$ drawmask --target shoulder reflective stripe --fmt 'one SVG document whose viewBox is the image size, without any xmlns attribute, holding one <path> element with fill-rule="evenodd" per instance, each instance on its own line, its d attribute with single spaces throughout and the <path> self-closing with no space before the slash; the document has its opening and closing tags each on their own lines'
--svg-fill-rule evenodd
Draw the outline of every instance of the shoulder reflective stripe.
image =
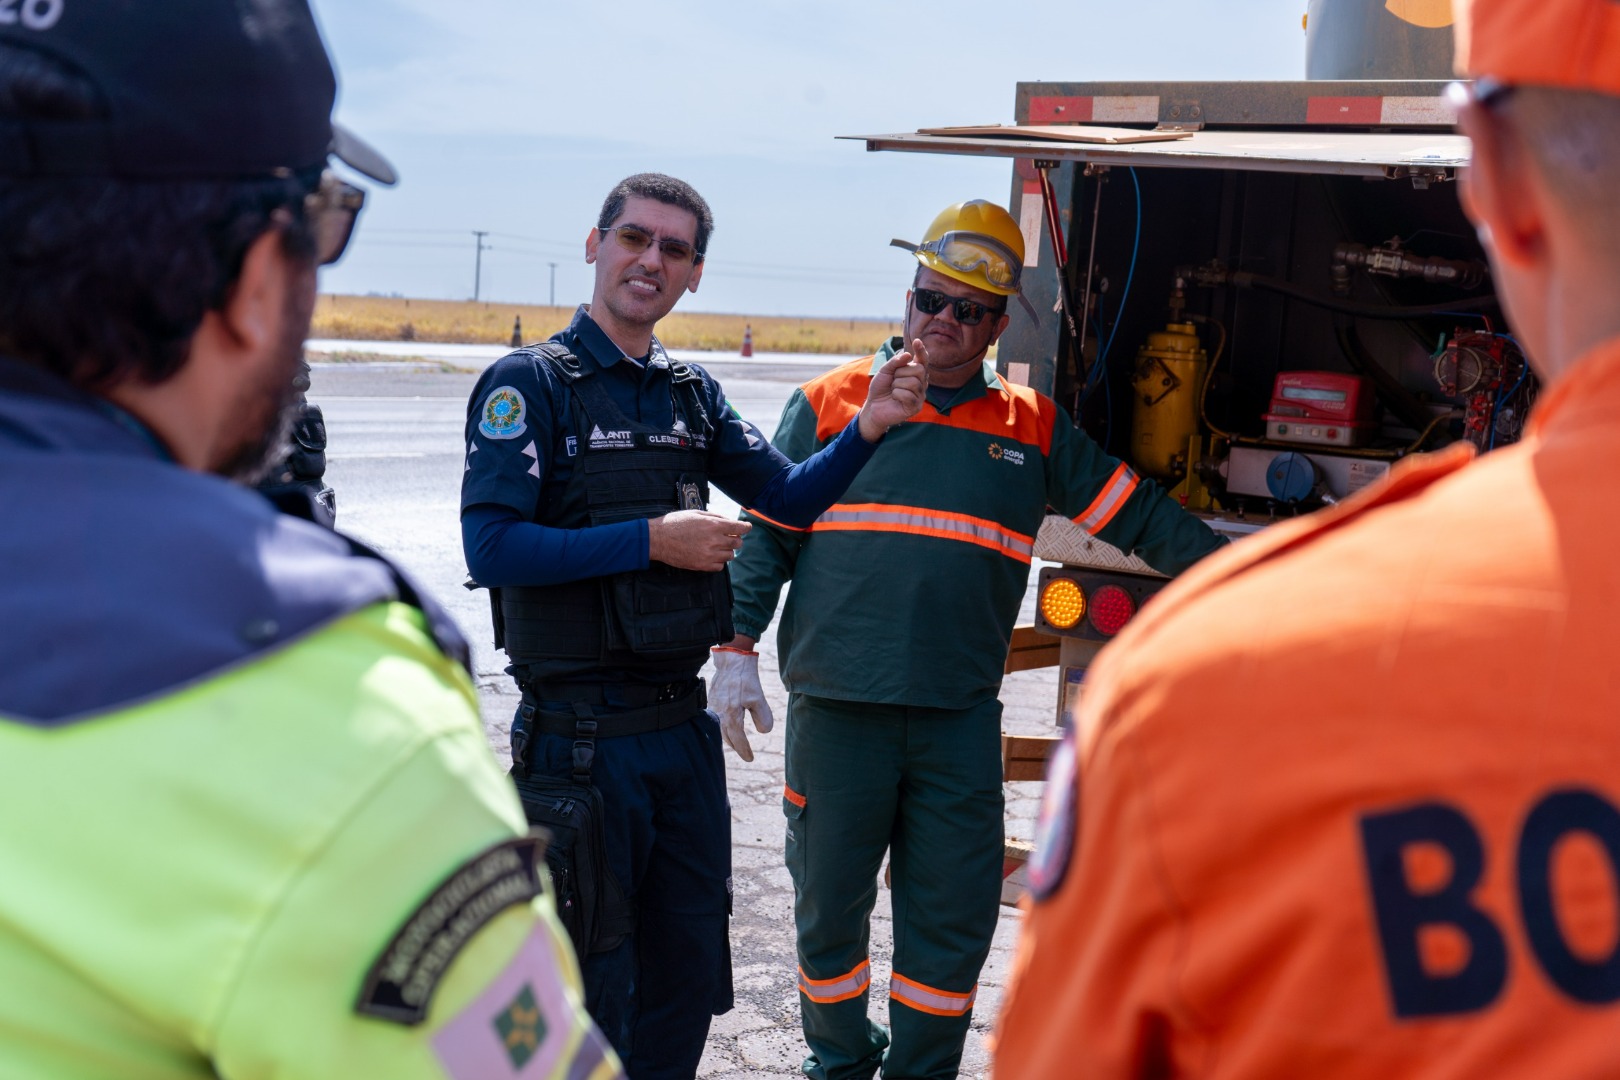
<svg viewBox="0 0 1620 1080">
<path fill-rule="evenodd" d="M 964 542 L 987 548 L 1024 563 L 1031 563 L 1033 554 L 1033 537 L 1006 528 L 991 520 L 945 511 L 900 505 L 866 503 L 862 504 L 835 504 L 811 526 L 812 531 L 874 531 L 903 533 Z"/>
<path fill-rule="evenodd" d="M 788 525 L 775 520 L 750 507 L 742 508 L 746 514 L 759 520 L 771 526 L 785 531 L 796 532 L 807 532 L 807 528 Z"/>
<path fill-rule="evenodd" d="M 801 808 L 805 808 L 807 800 L 805 796 L 795 791 L 789 786 L 784 784 L 784 798 L 789 802 Z"/>
<path fill-rule="evenodd" d="M 977 985 L 966 995 L 932 988 L 896 973 L 891 978 L 890 991 L 891 999 L 926 1013 L 943 1016 L 961 1016 L 970 1011 L 976 999 Z"/>
<path fill-rule="evenodd" d="M 866 991 L 870 983 L 870 960 L 863 960 L 857 967 L 847 974 L 828 980 L 815 980 L 808 977 L 801 966 L 799 970 L 799 990 L 813 1002 L 820 1004 L 830 1004 L 857 997 Z"/>
<path fill-rule="evenodd" d="M 1094 535 L 1107 525 L 1124 505 L 1139 484 L 1139 477 L 1126 464 L 1121 464 L 1110 477 L 1101 492 L 1086 510 L 1073 520 L 1085 531 Z"/>
</svg>

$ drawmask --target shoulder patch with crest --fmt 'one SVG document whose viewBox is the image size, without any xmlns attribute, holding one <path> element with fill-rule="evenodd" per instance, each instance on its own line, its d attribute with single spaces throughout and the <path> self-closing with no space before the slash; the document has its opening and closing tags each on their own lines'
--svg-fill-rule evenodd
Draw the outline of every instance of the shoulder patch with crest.
<svg viewBox="0 0 1620 1080">
<path fill-rule="evenodd" d="M 520 392 L 510 386 L 501 386 L 491 391 L 483 404 L 479 431 L 488 438 L 500 440 L 517 438 L 525 432 L 527 405 Z"/>
<path fill-rule="evenodd" d="M 543 838 L 531 836 L 507 841 L 479 853 L 451 874 L 403 923 L 368 972 L 355 1007 L 357 1013 L 413 1027 L 426 1019 L 434 991 L 462 948 L 489 922 L 510 907 L 527 902 L 544 891 L 540 869 L 546 844 Z"/>
</svg>

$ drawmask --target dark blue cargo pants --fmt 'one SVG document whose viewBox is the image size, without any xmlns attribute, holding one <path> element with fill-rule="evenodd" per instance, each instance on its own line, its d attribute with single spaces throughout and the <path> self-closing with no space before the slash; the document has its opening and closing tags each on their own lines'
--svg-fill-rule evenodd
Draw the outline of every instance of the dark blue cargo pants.
<svg viewBox="0 0 1620 1080">
<path fill-rule="evenodd" d="M 589 1013 L 620 1056 L 631 1080 L 687 1080 L 695 1075 L 712 1017 L 732 1007 L 728 924 L 730 901 L 730 821 L 721 738 L 714 714 L 702 710 L 686 723 L 649 733 L 596 740 L 591 780 L 603 796 L 606 859 L 636 913 L 635 931 L 612 950 L 580 957 Z M 530 754 L 533 770 L 562 779 L 571 775 L 573 738 L 541 733 Z"/>
</svg>

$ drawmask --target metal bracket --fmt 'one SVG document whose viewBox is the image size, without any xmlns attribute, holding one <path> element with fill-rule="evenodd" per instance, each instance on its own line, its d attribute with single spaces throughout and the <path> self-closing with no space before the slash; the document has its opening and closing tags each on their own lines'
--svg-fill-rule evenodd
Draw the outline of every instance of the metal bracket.
<svg viewBox="0 0 1620 1080">
<path fill-rule="evenodd" d="M 1201 130 L 1204 124 L 1202 107 L 1197 101 L 1171 101 L 1163 114 L 1164 118 L 1155 130 L 1164 131 L 1189 132 Z"/>
<path fill-rule="evenodd" d="M 1404 166 L 1390 166 L 1385 169 L 1385 178 L 1393 180 L 1410 179 L 1417 190 L 1425 190 L 1432 184 L 1443 183 L 1455 180 L 1457 170 L 1449 168 L 1415 168 Z"/>
</svg>

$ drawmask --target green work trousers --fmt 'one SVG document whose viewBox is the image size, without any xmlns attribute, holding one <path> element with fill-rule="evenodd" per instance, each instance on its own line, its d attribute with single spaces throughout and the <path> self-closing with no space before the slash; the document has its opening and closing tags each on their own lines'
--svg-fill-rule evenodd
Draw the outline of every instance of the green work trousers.
<svg viewBox="0 0 1620 1080">
<path fill-rule="evenodd" d="M 977 980 L 997 924 L 1003 852 L 1003 800 L 999 741 L 1001 706 L 995 699 L 961 710 L 850 702 L 793 694 L 788 701 L 786 747 L 786 861 L 794 882 L 802 1025 L 811 1053 L 803 1065 L 806 1075 L 819 1080 L 872 1077 L 880 1067 L 887 1078 L 955 1078 L 971 1020 Z M 890 852 L 894 943 L 888 1031 L 868 1019 L 870 920 L 885 852 Z"/>
</svg>

